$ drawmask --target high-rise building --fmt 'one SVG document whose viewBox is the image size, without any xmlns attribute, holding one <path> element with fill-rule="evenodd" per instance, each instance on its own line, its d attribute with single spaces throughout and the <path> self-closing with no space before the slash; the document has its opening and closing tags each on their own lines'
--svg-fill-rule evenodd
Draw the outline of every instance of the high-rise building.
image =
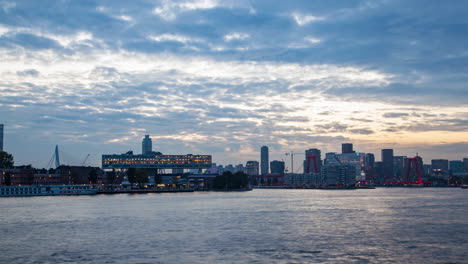
<svg viewBox="0 0 468 264">
<path fill-rule="evenodd" d="M 4 127 L 4 125 L 2 124 L 0 124 L 0 151 L 3 151 L 4 150 L 3 145 L 3 141 L 4 143 L 3 139 L 4 131 L 3 133 Z"/>
<path fill-rule="evenodd" d="M 373 153 L 367 153 L 365 156 L 365 167 L 368 168 L 373 168 L 374 166 L 375 161 L 375 157 Z"/>
<path fill-rule="evenodd" d="M 269 173 L 269 150 L 267 146 L 262 146 L 261 149 L 261 174 L 264 175 Z"/>
<path fill-rule="evenodd" d="M 271 174 L 284 174 L 285 168 L 285 162 L 283 161 L 273 160 L 275 161 L 270 162 Z"/>
<path fill-rule="evenodd" d="M 382 149 L 382 158 L 383 180 L 390 181 L 395 180 L 393 166 L 393 159 L 394 155 L 393 153 L 393 149 Z"/>
<path fill-rule="evenodd" d="M 248 175 L 255 176 L 259 175 L 259 162 L 257 161 L 247 161 L 246 166 L 246 170 Z"/>
<path fill-rule="evenodd" d="M 152 150 L 152 141 L 149 135 L 145 135 L 145 137 L 142 142 L 142 154 L 145 155 L 151 154 Z"/>
<path fill-rule="evenodd" d="M 424 171 L 424 167 L 422 158 L 419 156 L 418 156 L 411 158 L 407 158 L 406 174 L 405 172 L 406 177 L 405 182 L 418 183 L 422 183 L 425 175 Z"/>
<path fill-rule="evenodd" d="M 355 168 L 354 173 L 356 173 L 355 177 L 360 177 L 365 167 L 365 153 L 362 153 L 357 152 L 353 153 L 347 153 L 343 154 L 331 153 L 326 153 L 326 157 L 324 166 L 341 165 L 349 165 L 354 167 Z"/>
<path fill-rule="evenodd" d="M 404 181 L 405 178 L 406 180 L 406 170 L 408 163 L 407 157 L 405 156 L 394 156 L 393 159 L 393 167 L 394 173 L 396 180 Z"/>
<path fill-rule="evenodd" d="M 354 153 L 355 151 L 353 149 L 353 144 L 351 143 L 342 143 L 342 154 Z"/>
<path fill-rule="evenodd" d="M 319 149 L 309 149 L 305 151 L 305 159 L 303 164 L 304 172 L 305 173 L 319 173 L 322 165 L 321 152 Z"/>
<path fill-rule="evenodd" d="M 450 173 L 452 176 L 463 176 L 464 174 L 464 166 L 463 161 L 459 160 L 454 160 L 456 161 L 449 161 L 449 165 Z"/>
<path fill-rule="evenodd" d="M 464 168 L 465 173 L 468 173 L 468 158 L 464 158 L 463 160 Z"/>
</svg>

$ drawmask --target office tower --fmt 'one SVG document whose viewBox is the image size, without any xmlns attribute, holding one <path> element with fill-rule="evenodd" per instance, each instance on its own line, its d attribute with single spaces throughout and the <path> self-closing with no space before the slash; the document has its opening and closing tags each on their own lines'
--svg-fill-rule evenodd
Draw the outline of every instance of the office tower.
<svg viewBox="0 0 468 264">
<path fill-rule="evenodd" d="M 354 173 L 356 173 L 355 177 L 356 176 L 361 176 L 364 168 L 365 160 L 365 154 L 363 153 L 347 153 L 343 154 L 331 153 L 326 153 L 326 157 L 325 164 L 323 164 L 327 166 L 336 165 L 347 165 L 352 166 L 355 168 Z"/>
<path fill-rule="evenodd" d="M 467 173 L 468 173 L 468 158 L 464 158 L 463 160 L 464 168 L 464 172 Z"/>
<path fill-rule="evenodd" d="M 4 150 L 3 145 L 3 141 L 4 143 L 3 139 L 3 135 L 4 125 L 2 124 L 0 124 L 0 151 L 3 151 Z"/>
<path fill-rule="evenodd" d="M 408 164 L 407 157 L 405 156 L 394 156 L 393 159 L 393 167 L 394 173 L 396 180 L 400 180 L 403 181 L 406 177 L 406 168 Z"/>
<path fill-rule="evenodd" d="M 424 171 L 424 167 L 422 158 L 418 156 L 415 157 L 406 159 L 408 160 L 407 164 L 406 173 L 406 179 L 403 181 L 410 183 L 415 183 L 422 184 L 423 182 L 423 178 L 425 174 Z"/>
<path fill-rule="evenodd" d="M 389 181 L 395 180 L 393 166 L 393 159 L 394 155 L 393 154 L 393 149 L 382 149 L 382 161 L 383 179 Z"/>
<path fill-rule="evenodd" d="M 353 153 L 354 153 L 353 146 L 353 144 L 351 143 L 343 143 L 342 146 L 342 154 Z"/>
<path fill-rule="evenodd" d="M 452 176 L 463 176 L 464 174 L 464 166 L 463 161 L 459 160 L 454 160 L 456 161 L 449 161 L 449 165 L 450 173 Z"/>
<path fill-rule="evenodd" d="M 284 174 L 285 168 L 285 162 L 283 161 L 273 160 L 275 161 L 270 162 L 271 174 Z"/>
<path fill-rule="evenodd" d="M 448 176 L 448 160 L 444 159 L 433 159 L 432 161 L 431 159 L 432 175 L 435 176 Z"/>
<path fill-rule="evenodd" d="M 264 175 L 269 173 L 269 150 L 267 146 L 262 146 L 261 149 L 261 174 Z"/>
<path fill-rule="evenodd" d="M 152 150 L 152 141 L 149 135 L 145 135 L 145 137 L 142 142 L 142 154 L 145 155 L 151 154 Z"/>
<path fill-rule="evenodd" d="M 375 157 L 373 153 L 367 153 L 365 156 L 365 167 L 368 168 L 373 168 L 374 166 L 375 161 Z"/>
<path fill-rule="evenodd" d="M 431 161 L 431 165 L 433 170 L 448 170 L 448 160 L 444 159 L 434 159 L 432 160 Z"/>
<path fill-rule="evenodd" d="M 247 161 L 246 166 L 247 174 L 253 176 L 258 176 L 259 174 L 259 162 L 257 161 Z"/>
<path fill-rule="evenodd" d="M 304 172 L 305 173 L 312 173 L 316 172 L 316 173 L 320 172 L 321 166 L 322 166 L 321 151 L 318 149 L 309 149 L 305 151 L 305 159 L 303 164 Z"/>
</svg>

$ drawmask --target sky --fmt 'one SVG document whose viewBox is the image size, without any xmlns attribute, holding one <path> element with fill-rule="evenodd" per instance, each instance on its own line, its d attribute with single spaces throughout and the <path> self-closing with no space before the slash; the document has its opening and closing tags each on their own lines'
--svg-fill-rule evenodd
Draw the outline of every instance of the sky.
<svg viewBox="0 0 468 264">
<path fill-rule="evenodd" d="M 45 167 L 49 162 L 57 143 L 61 151 L 63 164 L 80 165 L 89 153 L 88 165 L 100 165 L 102 154 L 123 153 L 129 150 L 141 153 L 141 141 L 145 134 L 151 134 L 154 150 L 167 154 L 210 154 L 217 164 L 238 164 L 260 159 L 260 146 L 269 145 L 271 160 L 290 160 L 284 153 L 293 151 L 297 154 L 295 168 L 300 168 L 305 149 L 318 148 L 325 152 L 341 152 L 341 143 L 352 142 L 356 151 L 375 153 L 378 161 L 382 148 L 394 148 L 395 155 L 422 156 L 426 164 L 436 158 L 459 160 L 468 155 L 468 1 L 400 0 L 256 1 L 252 0 L 110 1 L 20 1 L 0 0 L 0 123 L 5 124 L 5 150 L 14 155 L 16 163 Z"/>
</svg>

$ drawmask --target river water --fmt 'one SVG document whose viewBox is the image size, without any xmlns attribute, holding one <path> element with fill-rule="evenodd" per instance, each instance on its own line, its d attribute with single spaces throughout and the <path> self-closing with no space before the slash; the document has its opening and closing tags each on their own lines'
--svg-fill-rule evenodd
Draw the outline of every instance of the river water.
<svg viewBox="0 0 468 264">
<path fill-rule="evenodd" d="M 248 192 L 206 192 L 161 194 L 115 195 L 8 198 L 0 198 L 0 263 L 274 263 L 468 263 L 468 190 L 449 188 L 379 188 L 374 190 L 255 190 Z"/>
</svg>

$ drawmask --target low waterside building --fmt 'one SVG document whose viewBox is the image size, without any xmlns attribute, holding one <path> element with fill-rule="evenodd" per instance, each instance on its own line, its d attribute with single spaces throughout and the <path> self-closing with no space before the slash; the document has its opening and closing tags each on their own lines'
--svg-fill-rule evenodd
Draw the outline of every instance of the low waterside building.
<svg viewBox="0 0 468 264">
<path fill-rule="evenodd" d="M 149 155 L 116 154 L 102 155 L 102 169 L 126 169 L 131 168 L 154 169 L 209 169 L 212 163 L 212 159 L 211 155 L 194 155 L 190 154 L 184 155 L 155 155 L 153 154 Z"/>
</svg>

